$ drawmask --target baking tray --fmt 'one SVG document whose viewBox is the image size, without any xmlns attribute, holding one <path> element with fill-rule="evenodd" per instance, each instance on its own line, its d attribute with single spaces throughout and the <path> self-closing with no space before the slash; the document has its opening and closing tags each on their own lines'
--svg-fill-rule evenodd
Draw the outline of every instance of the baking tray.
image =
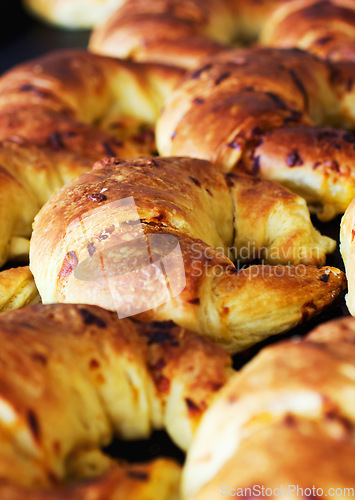
<svg viewBox="0 0 355 500">
<path fill-rule="evenodd" d="M 15 65 L 53 50 L 75 48 L 87 48 L 90 31 L 79 31 L 65 30 L 45 25 L 29 16 L 23 9 L 19 0 L 0 0 L 0 74 Z M 106 450 L 111 456 L 118 457 L 135 462 L 146 461 L 159 456 L 173 457 L 182 463 L 184 459 L 184 455 L 171 441 L 165 432 L 155 432 L 149 440 L 126 442 L 115 440 Z M 273 337 L 236 356 L 234 360 L 234 368 L 239 369 L 257 353 L 261 348 L 286 338 L 303 336 L 320 323 L 349 314 L 342 296 L 336 304 L 319 316 L 285 334 Z M 321 223 L 313 217 L 313 224 L 324 234 L 338 240 L 341 216 L 328 223 Z M 327 264 L 345 270 L 338 248 L 333 255 L 328 257 Z"/>
</svg>

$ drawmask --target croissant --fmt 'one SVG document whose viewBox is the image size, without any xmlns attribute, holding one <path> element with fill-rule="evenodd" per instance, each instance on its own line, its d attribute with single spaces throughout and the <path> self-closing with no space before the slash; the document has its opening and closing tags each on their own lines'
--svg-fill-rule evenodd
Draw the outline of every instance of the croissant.
<svg viewBox="0 0 355 500">
<path fill-rule="evenodd" d="M 188 454 L 183 476 L 183 497 L 192 500 L 211 500 L 221 496 L 260 496 L 274 499 L 284 495 L 293 498 L 305 497 L 320 498 L 331 496 L 342 499 L 354 494 L 355 428 L 354 402 L 355 398 L 354 378 L 355 370 L 355 320 L 346 318 L 333 322 L 323 324 L 301 341 L 291 340 L 265 348 L 243 369 L 229 380 L 203 418 Z"/>
<path fill-rule="evenodd" d="M 182 326 L 207 336 L 234 352 L 245 348 L 268 336 L 284 331 L 319 312 L 340 294 L 344 285 L 344 275 L 336 268 L 307 266 L 252 266 L 246 269 L 236 268 L 228 256 L 235 260 L 238 256 L 250 261 L 258 257 L 269 263 L 321 263 L 326 252 L 333 249 L 334 242 L 318 233 L 312 226 L 304 200 L 282 187 L 247 176 L 225 175 L 219 172 L 209 162 L 188 158 L 142 158 L 127 160 L 111 158 L 97 163 L 92 172 L 84 174 L 52 196 L 36 217 L 30 251 L 30 267 L 44 303 L 71 302 L 96 304 L 119 313 L 120 317 L 136 315 L 141 321 L 172 320 Z"/>
<path fill-rule="evenodd" d="M 122 4 L 125 0 L 75 0 L 75 2 L 68 0 L 24 0 L 24 4 L 28 9 L 32 13 L 43 20 L 66 28 L 77 29 L 86 29 L 102 22 Z"/>
<path fill-rule="evenodd" d="M 261 29 L 260 38 L 261 43 L 269 46 L 286 47 L 298 47 L 326 59 L 333 61 L 355 61 L 355 6 L 353 0 L 336 0 L 326 1 L 294 0 L 290 2 L 280 2 L 277 8 L 272 13 Z"/>
<path fill-rule="evenodd" d="M 183 66 L 192 70 L 186 80 L 168 99 L 164 112 L 157 125 L 158 151 L 163 156 L 182 155 L 208 159 L 225 171 L 245 171 L 279 182 L 307 199 L 311 210 L 322 220 L 326 221 L 344 212 L 355 195 L 353 166 L 355 162 L 354 136 L 344 130 L 329 129 L 328 125 L 354 128 L 354 101 L 352 84 L 355 80 L 355 10 L 353 1 L 346 0 L 257 2 L 251 6 L 242 1 L 190 0 L 181 2 L 129 0 L 101 26 L 94 31 L 89 46 L 92 51 L 143 61 L 155 61 Z M 289 48 L 285 50 L 259 49 L 223 50 L 236 38 L 250 40 L 257 36 L 263 44 Z M 307 53 L 289 47 L 306 49 Z M 311 53 L 327 60 L 317 59 Z"/>
<path fill-rule="evenodd" d="M 212 31 L 208 29 L 213 22 L 209 17 L 206 22 L 207 14 L 212 15 L 211 9 L 212 7 L 214 16 L 228 23 L 230 36 L 231 32 L 231 17 L 239 32 L 243 37 L 252 38 L 256 36 L 266 18 L 275 6 L 282 4 L 282 0 L 259 0 L 253 4 L 245 0 L 222 0 L 218 3 L 208 0 L 203 6 L 202 2 L 184 0 L 180 2 L 181 17 L 187 21 L 195 21 L 195 30 L 199 28 L 213 38 L 228 41 L 227 35 L 223 33 L 221 22 L 215 23 L 217 28 Z M 161 11 L 165 14 L 169 13 L 166 2 L 165 4 L 160 0 L 150 4 L 143 1 L 133 4 L 131 0 L 92 0 L 88 1 L 78 0 L 74 4 L 68 0 L 24 0 L 24 5 L 34 14 L 46 21 L 67 28 L 89 28 L 99 25 L 106 19 L 111 18 L 113 10 L 128 2 L 142 13 L 142 9 L 145 9 L 144 14 Z M 170 8 L 176 13 L 176 3 L 170 2 Z M 228 19 L 222 16 L 228 12 Z M 130 4 L 128 12 L 133 10 Z M 205 21 L 207 25 L 206 30 L 203 25 Z"/>
<path fill-rule="evenodd" d="M 170 323 L 144 325 L 127 320 L 119 320 L 116 314 L 95 307 L 58 304 L 46 306 L 39 305 L 3 314 L 0 318 L 1 358 L 0 383 L 1 387 L 0 412 L 0 497 L 4 500 L 30 499 L 117 500 L 123 498 L 148 500 L 154 498 L 170 500 L 178 498 L 180 467 L 174 462 L 164 458 L 148 464 L 120 465 L 104 455 L 99 448 L 108 444 L 114 435 L 127 439 L 144 438 L 154 429 L 166 428 L 174 440 L 184 449 L 188 447 L 202 415 L 214 396 L 231 374 L 231 360 L 226 352 L 203 338 Z"/>
<path fill-rule="evenodd" d="M 142 65 L 96 56 L 80 50 L 53 53 L 14 68 L 0 78 L 0 182 L 3 189 L 0 201 L 1 222 L 0 233 L 0 266 L 9 258 L 28 255 L 29 243 L 34 216 L 54 191 L 81 173 L 91 169 L 93 162 L 107 155 L 125 157 L 151 153 L 155 149 L 152 128 L 157 115 L 167 95 L 175 85 L 182 74 L 181 70 L 155 65 Z"/>
<path fill-rule="evenodd" d="M 94 52 L 141 61 L 163 62 L 193 69 L 199 65 L 203 58 L 237 43 L 242 44 L 249 43 L 257 40 L 259 44 L 278 47 L 298 47 L 316 55 L 334 61 L 355 60 L 355 8 L 353 0 L 263 0 L 259 1 L 233 0 L 155 0 L 154 2 L 145 0 L 128 0 L 103 22 L 98 24 L 91 37 L 89 47 Z M 46 0 L 49 5 L 54 0 Z"/>
<path fill-rule="evenodd" d="M 352 74 L 355 78 L 355 63 L 347 63 L 342 72 L 334 76 L 330 65 L 305 52 L 297 50 L 255 49 L 239 49 L 222 53 L 207 60 L 205 65 L 190 73 L 186 78 L 168 98 L 163 113 L 158 121 L 156 131 L 159 153 L 165 156 L 179 154 L 207 159 L 224 171 L 246 172 L 279 182 L 305 198 L 312 212 L 316 213 L 321 220 L 329 220 L 339 213 L 343 213 L 355 195 L 354 152 L 355 137 L 352 133 L 323 126 L 330 123 L 346 126 L 354 122 L 353 94 L 350 87 L 344 90 L 345 81 L 349 81 Z"/>
</svg>

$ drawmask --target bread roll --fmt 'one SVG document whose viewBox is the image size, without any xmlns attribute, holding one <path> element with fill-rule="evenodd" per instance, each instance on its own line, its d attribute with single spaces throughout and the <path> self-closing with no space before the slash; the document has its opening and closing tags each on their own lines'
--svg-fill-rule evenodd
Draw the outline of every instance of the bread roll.
<svg viewBox="0 0 355 500">
<path fill-rule="evenodd" d="M 264 349 L 238 373 L 231 378 L 204 416 L 188 455 L 183 478 L 184 498 L 191 500 L 211 500 L 220 495 L 228 496 L 230 492 L 239 496 L 264 496 L 275 499 L 282 495 L 293 499 L 302 496 L 324 497 L 333 495 L 344 500 L 354 489 L 353 467 L 355 456 L 354 422 L 355 418 L 354 400 L 355 396 L 354 378 L 355 370 L 355 319 L 345 318 L 337 321 L 323 324 L 302 340 L 291 340 L 273 345 Z"/>
<path fill-rule="evenodd" d="M 320 311 L 340 294 L 344 286 L 344 275 L 336 268 L 303 265 L 324 263 L 325 253 L 334 249 L 334 242 L 318 233 L 312 226 L 304 200 L 280 186 L 246 176 L 223 175 L 208 162 L 189 158 L 143 158 L 124 160 L 112 158 L 97 163 L 91 173 L 85 174 L 55 194 L 42 209 L 36 218 L 31 242 L 30 263 L 42 300 L 46 303 L 69 302 L 89 303 L 117 311 L 120 317 L 134 316 L 143 321 L 169 320 L 211 338 L 235 353 L 269 336 L 289 329 Z M 272 264 L 300 264 L 299 266 L 265 265 L 237 268 L 232 263 L 239 257 L 248 262 L 257 258 Z"/>
<path fill-rule="evenodd" d="M 125 439 L 147 438 L 153 429 L 166 428 L 174 440 L 184 449 L 188 448 L 202 415 L 216 393 L 231 374 L 231 360 L 226 352 L 198 336 L 170 323 L 144 325 L 118 319 L 116 314 L 94 307 L 59 304 L 48 306 L 38 305 L 0 315 L 1 360 L 0 379 L 1 390 L 0 407 L 0 497 L 13 500 L 22 498 L 41 499 L 116 500 L 120 498 L 167 499 L 178 498 L 180 468 L 175 462 L 165 459 L 142 465 L 118 464 L 99 450 L 109 443 L 115 435 Z"/>
</svg>

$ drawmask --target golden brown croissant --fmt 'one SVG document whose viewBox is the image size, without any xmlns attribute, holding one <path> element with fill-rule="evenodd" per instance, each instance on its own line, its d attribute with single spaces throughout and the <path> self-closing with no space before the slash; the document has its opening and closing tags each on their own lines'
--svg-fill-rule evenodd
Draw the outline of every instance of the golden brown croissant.
<svg viewBox="0 0 355 500">
<path fill-rule="evenodd" d="M 164 62 L 190 68 L 197 67 L 203 58 L 229 46 L 258 40 L 262 44 L 269 46 L 302 48 L 317 55 L 334 61 L 355 59 L 355 6 L 353 0 L 175 0 L 129 0 L 93 31 L 89 46 L 94 52 L 141 61 Z"/>
<path fill-rule="evenodd" d="M 107 155 L 126 157 L 142 154 L 150 154 L 154 148 L 154 141 L 150 139 L 150 130 L 165 99 L 181 75 L 181 71 L 155 65 L 142 65 L 100 57 L 81 51 L 67 51 L 54 53 L 17 67 L 0 78 L 0 181 L 2 188 L 0 203 L 1 220 L 0 235 L 0 266 L 10 257 L 28 254 L 28 242 L 31 232 L 31 225 L 36 213 L 54 191 L 81 173 L 91 169 L 93 162 Z"/>
<path fill-rule="evenodd" d="M 156 61 L 188 68 L 194 68 L 203 57 L 212 53 L 219 52 L 232 38 L 236 30 L 236 20 L 232 3 L 227 0 L 209 0 L 175 1 L 157 0 L 153 2 L 145 0 L 129 0 L 100 26 L 93 33 L 90 40 L 89 49 L 94 52 L 141 61 Z"/>
<path fill-rule="evenodd" d="M 220 54 L 207 60 L 204 66 L 190 73 L 181 85 L 168 97 L 164 111 L 157 124 L 157 141 L 160 154 L 167 155 L 181 154 L 211 160 L 224 171 L 244 171 L 280 182 L 305 198 L 314 212 L 323 220 L 329 220 L 337 214 L 345 211 L 355 194 L 354 153 L 355 136 L 351 133 L 320 126 L 328 123 L 347 125 L 354 121 L 353 91 L 344 89 L 344 84 L 355 71 L 355 63 L 344 63 L 335 77 L 328 64 L 305 52 L 296 50 L 256 49 L 240 49 Z"/>
<path fill-rule="evenodd" d="M 100 448 L 108 444 L 114 435 L 127 439 L 148 437 L 152 429 L 167 428 L 174 440 L 185 449 L 189 444 L 201 417 L 214 395 L 226 381 L 231 371 L 228 353 L 200 337 L 170 323 L 140 324 L 118 319 L 116 314 L 94 307 L 59 304 L 50 306 L 37 305 L 0 316 L 0 384 L 1 388 L 0 409 L 0 496 L 3 500 L 40 499 L 104 500 L 161 498 L 169 500 L 177 498 L 179 482 L 179 466 L 172 461 L 162 459 L 150 464 L 129 466 L 117 464 L 100 452 Z M 72 483 L 64 486 L 63 481 Z"/>
<path fill-rule="evenodd" d="M 332 495 L 343 500 L 354 494 L 355 428 L 355 320 L 348 318 L 321 325 L 302 341 L 290 340 L 264 349 L 242 371 L 231 378 L 204 416 L 187 458 L 183 480 L 184 498 L 191 500 L 211 500 L 222 496 L 277 498 L 284 495 L 294 498 L 304 497 L 321 498 Z"/>
<path fill-rule="evenodd" d="M 23 0 L 24 5 L 35 15 L 46 21 L 66 28 L 84 29 L 89 28 L 97 24 L 102 22 L 120 6 L 126 0 L 74 0 Z"/>
<path fill-rule="evenodd" d="M 245 170 L 279 182 L 305 197 L 313 211 L 323 220 L 328 220 L 345 211 L 355 194 L 354 173 L 354 137 L 345 131 L 328 130 L 327 124 L 353 129 L 355 120 L 353 84 L 355 77 L 354 46 L 355 20 L 355 4 L 350 0 L 307 0 L 255 2 L 209 0 L 205 2 L 198 0 L 150 2 L 146 0 L 129 0 L 93 34 L 89 47 L 94 51 L 144 61 L 156 61 L 194 68 L 187 79 L 168 100 L 164 113 L 157 126 L 158 149 L 161 155 L 185 155 L 211 160 L 224 170 Z M 261 39 L 267 45 L 303 48 L 333 62 L 329 64 L 297 50 L 248 49 L 226 52 L 222 48 L 237 37 L 249 40 L 257 35 L 262 27 Z"/>
<path fill-rule="evenodd" d="M 78 50 L 55 52 L 14 68 L 0 78 L 0 139 L 17 136 L 30 141 L 37 145 L 49 148 L 59 153 L 58 162 L 67 160 L 65 153 L 71 153 L 75 156 L 86 158 L 93 159 L 114 153 L 120 155 L 137 154 L 139 150 L 139 142 L 130 141 L 124 142 L 99 130 L 101 124 L 117 118 L 133 117 L 146 124 L 154 124 L 166 97 L 174 87 L 183 73 L 180 69 L 157 65 L 140 65 L 105 57 L 101 57 Z"/>
<path fill-rule="evenodd" d="M 292 1 L 280 2 L 278 7 L 274 10 L 263 25 L 260 35 L 260 40 L 263 45 L 281 47 L 298 47 L 326 59 L 333 61 L 355 61 L 355 3 L 351 0 L 294 0 Z"/>
<path fill-rule="evenodd" d="M 92 303 L 118 312 L 123 317 L 136 314 L 143 321 L 172 319 L 178 324 L 212 338 L 234 352 L 247 347 L 270 335 L 284 331 L 320 311 L 340 293 L 344 284 L 343 274 L 337 269 L 326 267 L 320 269 L 312 266 L 253 266 L 247 269 L 236 269 L 228 255 L 234 260 L 239 257 L 249 261 L 258 257 L 270 263 L 321 263 L 326 252 L 333 248 L 332 241 L 320 235 L 312 226 L 304 200 L 278 185 L 246 176 L 223 175 L 207 162 L 189 158 L 147 158 L 123 160 L 113 158 L 97 163 L 93 171 L 83 175 L 54 195 L 36 217 L 31 243 L 30 266 L 43 301 Z M 164 286 L 168 278 L 170 289 Z M 163 269 L 158 266 L 162 257 Z"/>
</svg>

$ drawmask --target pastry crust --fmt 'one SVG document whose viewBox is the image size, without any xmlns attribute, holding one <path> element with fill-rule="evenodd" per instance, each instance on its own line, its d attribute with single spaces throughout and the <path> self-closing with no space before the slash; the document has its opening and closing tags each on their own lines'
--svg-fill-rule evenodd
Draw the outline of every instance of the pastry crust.
<svg viewBox="0 0 355 500">
<path fill-rule="evenodd" d="M 355 120 L 353 83 L 355 79 L 355 9 L 352 0 L 300 0 L 272 2 L 228 2 L 191 0 L 184 2 L 129 0 L 106 23 L 95 30 L 89 43 L 92 51 L 143 61 L 157 61 L 186 67 L 192 70 L 183 84 L 170 96 L 157 126 L 158 151 L 162 155 L 185 155 L 209 160 L 225 171 L 245 171 L 280 182 L 306 198 L 311 209 L 324 221 L 344 212 L 355 194 L 354 173 L 355 157 L 353 147 L 355 140 L 351 133 L 325 128 L 330 125 L 353 129 Z M 257 35 L 267 48 L 251 48 L 234 51 L 224 49 L 237 38 L 251 39 Z M 270 46 L 287 48 L 273 51 Z"/>
<path fill-rule="evenodd" d="M 24 307 L 38 303 L 40 301 L 40 297 L 34 282 L 33 276 L 28 266 L 5 270 L 0 273 L 0 312 L 4 312 Z"/>
<path fill-rule="evenodd" d="M 28 8 L 30 12 L 49 23 L 70 29 L 88 29 L 106 20 L 119 6 L 123 4 L 125 0 L 75 0 L 75 2 L 68 0 L 24 0 L 24 5 Z"/>
<path fill-rule="evenodd" d="M 30 238 L 34 216 L 54 191 L 80 174 L 91 169 L 93 162 L 107 156 L 131 157 L 141 154 L 151 154 L 155 147 L 153 125 L 166 96 L 176 84 L 182 74 L 181 70 L 155 65 L 140 65 L 98 56 L 81 51 L 64 51 L 50 54 L 14 68 L 0 78 L 0 183 L 3 189 L 0 201 L 0 209 L 2 220 L 0 231 L 0 267 L 10 258 L 29 255 L 25 240 Z"/>
<path fill-rule="evenodd" d="M 144 0 L 130 0 L 108 18 L 106 22 L 93 31 L 89 45 L 91 51 L 117 57 L 133 59 L 139 61 L 156 61 L 188 68 L 196 67 L 202 59 L 208 55 L 218 52 L 231 40 L 236 32 L 236 18 L 234 14 L 233 3 L 227 0 L 216 0 L 169 2 L 162 0 L 151 2 Z"/>
<path fill-rule="evenodd" d="M 97 163 L 92 172 L 80 177 L 54 195 L 36 217 L 31 243 L 30 266 L 44 302 L 76 302 L 96 304 L 112 310 L 127 311 L 144 321 L 172 319 L 177 323 L 211 338 L 234 352 L 245 348 L 268 336 L 284 331 L 320 311 L 340 294 L 344 285 L 343 273 L 331 267 L 295 266 L 253 266 L 247 269 L 237 269 L 226 255 L 252 260 L 258 257 L 269 263 L 321 263 L 326 251 L 333 249 L 333 241 L 322 236 L 312 227 L 304 200 L 276 184 L 246 176 L 222 175 L 209 162 L 188 158 L 145 158 L 125 160 L 111 158 Z M 145 259 L 148 245 L 159 235 L 166 235 L 158 254 L 166 256 L 171 252 L 166 246 L 172 238 L 180 250 L 167 265 L 172 266 L 169 282 L 178 287 L 178 293 L 169 293 L 164 304 L 156 299 L 162 291 L 160 277 L 165 282 L 164 273 L 150 276 Z M 130 198 L 134 199 L 136 212 L 127 212 L 116 203 Z M 125 248 L 123 257 L 118 254 L 118 261 L 107 252 L 121 245 Z M 147 269 L 147 275 L 133 273 L 139 268 Z M 86 266 L 87 276 L 77 273 Z"/>
<path fill-rule="evenodd" d="M 339 488 L 336 495 L 340 498 L 347 498 L 346 488 L 354 488 L 353 464 L 355 457 L 354 406 L 355 340 L 355 320 L 347 318 L 322 325 L 308 335 L 305 340 L 291 340 L 265 348 L 243 369 L 232 377 L 204 417 L 189 453 L 184 471 L 184 498 L 210 500 L 220 494 L 222 484 L 230 488 L 252 488 L 256 486 L 273 489 L 270 498 L 278 498 L 276 488 L 296 485 L 304 490 L 314 485 L 328 495 L 329 488 Z M 292 499 L 300 494 L 291 490 L 287 492 Z M 314 467 L 318 462 L 323 467 Z"/>
<path fill-rule="evenodd" d="M 29 500 L 63 500 L 68 498 L 72 500 L 118 500 L 123 499 L 128 500 L 150 500 L 154 498 L 158 500 L 179 500 L 180 496 L 179 492 L 181 472 L 179 465 L 172 460 L 164 459 L 157 459 L 148 463 L 136 465 L 119 465 L 112 463 L 105 457 L 104 461 L 108 462 L 108 466 L 99 477 L 92 479 L 85 478 L 73 484 L 42 488 L 29 488 L 0 483 L 0 492 L 4 500 L 21 500 L 25 497 Z M 93 466 L 98 467 L 95 461 Z"/>
<path fill-rule="evenodd" d="M 257 159 L 259 167 L 259 176 L 278 182 L 304 197 L 307 202 L 311 212 L 316 213 L 321 220 L 330 220 L 338 214 L 344 213 L 354 197 L 355 157 L 354 144 L 355 138 L 350 133 L 328 127 L 316 127 L 296 126 L 274 130 L 265 134 L 259 144 L 254 150 L 253 157 L 249 162 L 250 169 Z M 290 163 L 296 163 L 295 165 L 290 167 Z"/>
<path fill-rule="evenodd" d="M 189 445 L 202 415 L 219 389 L 223 386 L 231 373 L 231 361 L 227 353 L 206 340 L 171 323 L 137 324 L 127 320 L 119 320 L 116 314 L 94 307 L 59 304 L 47 306 L 38 305 L 0 315 L 1 352 L 0 447 L 0 496 L 7 499 L 34 498 L 54 498 L 116 500 L 120 498 L 177 498 L 180 472 L 178 464 L 164 459 L 140 466 L 119 465 L 101 453 L 99 448 L 108 444 L 114 435 L 127 439 L 147 438 L 153 429 L 166 428 L 174 440 L 185 450 Z M 64 486 L 63 481 L 71 481 L 71 485 Z"/>
<path fill-rule="evenodd" d="M 288 48 L 296 47 L 332 61 L 354 60 L 355 56 L 354 36 L 355 32 L 355 9 L 352 0 L 230 0 L 158 0 L 151 2 L 144 0 L 128 0 L 104 22 L 96 27 L 91 37 L 89 47 L 94 52 L 141 61 L 164 62 L 190 68 L 198 66 L 203 58 L 226 48 L 257 40 L 260 45 Z"/>
<path fill-rule="evenodd" d="M 298 47 L 330 61 L 355 61 L 355 7 L 352 0 L 311 1 L 307 0 L 298 0 L 290 2 L 281 2 L 263 26 L 260 36 L 261 44 L 278 47 Z"/>
<path fill-rule="evenodd" d="M 96 126 L 110 119 L 118 119 L 127 115 L 149 124 L 154 124 L 166 97 L 175 86 L 183 74 L 181 70 L 155 64 L 141 65 L 100 56 L 77 50 L 53 52 L 30 62 L 18 66 L 6 73 L 0 80 L 0 140 L 15 136 L 27 140 L 38 146 L 47 147 L 58 154 L 71 153 L 91 160 L 114 154 L 125 156 L 138 154 L 140 146 L 132 141 L 123 142 L 103 132 Z"/>
<path fill-rule="evenodd" d="M 347 126 L 352 119 L 353 92 L 344 88 L 346 82 L 354 76 L 354 63 L 339 63 L 334 79 L 328 64 L 305 52 L 292 49 L 284 50 L 253 48 L 225 52 L 206 60 L 204 66 L 190 73 L 181 85 L 169 96 L 163 112 L 157 123 L 157 140 L 159 152 L 163 155 L 182 154 L 210 160 L 219 168 L 225 171 L 247 172 L 262 177 L 278 181 L 307 199 L 310 207 L 322 220 L 329 220 L 346 209 L 355 193 L 354 169 L 355 159 L 354 147 L 355 137 L 351 132 L 320 126 L 329 123 Z"/>
</svg>

